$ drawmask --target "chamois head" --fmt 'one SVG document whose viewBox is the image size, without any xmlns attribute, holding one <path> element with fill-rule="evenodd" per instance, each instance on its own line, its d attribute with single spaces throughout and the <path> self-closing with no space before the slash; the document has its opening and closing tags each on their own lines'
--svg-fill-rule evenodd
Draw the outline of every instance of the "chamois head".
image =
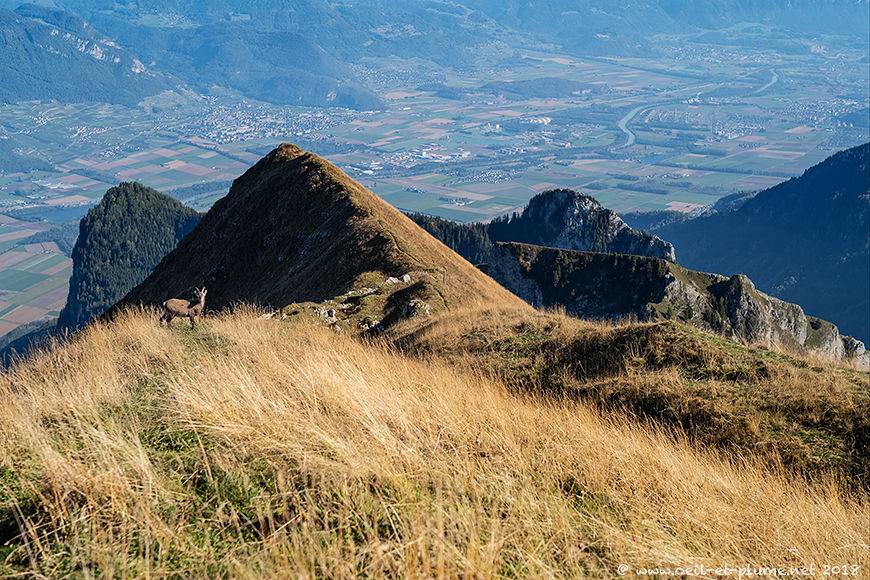
<svg viewBox="0 0 870 580">
<path fill-rule="evenodd" d="M 197 299 L 201 302 L 204 302 L 205 297 L 207 292 L 207 291 L 204 286 L 203 288 L 199 289 L 195 289 L 195 295 Z"/>
</svg>

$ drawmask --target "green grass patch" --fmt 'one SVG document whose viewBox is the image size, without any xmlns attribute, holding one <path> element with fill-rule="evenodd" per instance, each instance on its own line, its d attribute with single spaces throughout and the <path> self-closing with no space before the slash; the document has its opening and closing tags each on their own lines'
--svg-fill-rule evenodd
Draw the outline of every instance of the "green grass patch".
<svg viewBox="0 0 870 580">
<path fill-rule="evenodd" d="M 31 287 L 40 282 L 41 282 L 49 277 L 45 275 L 14 269 L 0 271 L 0 289 L 19 292 Z"/>
</svg>

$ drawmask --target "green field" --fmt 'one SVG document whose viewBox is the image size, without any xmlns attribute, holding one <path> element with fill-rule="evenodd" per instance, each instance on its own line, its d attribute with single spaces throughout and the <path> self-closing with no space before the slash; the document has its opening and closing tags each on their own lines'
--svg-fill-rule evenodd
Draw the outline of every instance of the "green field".
<svg viewBox="0 0 870 580">
<path fill-rule="evenodd" d="M 30 272 L 14 269 L 8 269 L 0 272 L 0 290 L 6 290 L 19 292 L 36 284 L 46 279 L 47 276 Z"/>
</svg>

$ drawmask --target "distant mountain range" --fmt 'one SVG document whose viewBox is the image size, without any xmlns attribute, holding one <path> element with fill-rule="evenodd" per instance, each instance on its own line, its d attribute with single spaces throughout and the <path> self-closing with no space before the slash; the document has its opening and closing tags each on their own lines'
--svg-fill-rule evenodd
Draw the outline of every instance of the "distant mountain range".
<svg viewBox="0 0 870 580">
<path fill-rule="evenodd" d="M 764 36 L 775 41 L 792 40 L 795 34 L 822 34 L 853 35 L 867 39 L 870 14 L 866 0 L 841 0 L 837 1 L 809 0 L 798 3 L 787 0 L 728 0 L 713 2 L 702 0 L 587 0 L 580 2 L 573 0 L 556 0 L 545 2 L 530 0 L 467 0 L 464 4 L 476 8 L 498 23 L 562 46 L 572 52 L 605 56 L 632 54 L 647 54 L 651 47 L 647 37 L 657 34 L 683 34 L 705 30 L 719 31 L 731 27 L 753 23 L 768 27 Z M 798 43 L 788 43 L 791 48 L 799 47 Z"/>
<path fill-rule="evenodd" d="M 0 41 L 5 42 L 10 64 L 1 71 L 0 98 L 10 101 L 26 99 L 57 99 L 63 101 L 99 101 L 134 105 L 146 97 L 168 89 L 187 86 L 204 92 L 219 85 L 265 101 L 286 104 L 372 109 L 383 105 L 377 97 L 351 80 L 352 76 L 345 66 L 306 37 L 288 31 L 256 29 L 242 22 L 216 22 L 193 27 L 152 27 L 102 15 L 93 15 L 99 29 L 109 31 L 114 41 L 72 13 L 31 5 L 23 5 L 14 12 L 3 11 L 0 15 Z"/>
<path fill-rule="evenodd" d="M 50 99 L 134 104 L 146 96 L 183 85 L 202 92 L 221 86 L 249 97 L 276 103 L 373 109 L 384 105 L 347 67 L 367 59 L 396 56 L 439 67 L 467 69 L 520 58 L 523 50 L 556 46 L 571 54 L 609 56 L 648 54 L 654 48 L 648 40 L 653 34 L 695 34 L 697 40 L 717 44 L 733 40 L 715 37 L 724 29 L 740 26 L 744 34 L 756 33 L 790 50 L 809 51 L 806 40 L 820 34 L 837 35 L 851 40 L 868 38 L 870 14 L 865 0 L 786 2 L 676 2 L 671 0 L 565 1 L 550 2 L 474 0 L 424 2 L 420 0 L 375 0 L 364 3 L 339 3 L 320 0 L 257 2 L 226 0 L 204 3 L 184 3 L 150 0 L 127 4 L 106 0 L 54 0 L 52 8 L 0 0 L 0 6 L 17 9 L 0 13 L 0 44 L 6 63 L 0 73 L 0 100 Z M 492 90 L 509 96 L 528 87 L 495 85 Z M 552 80 L 544 92 L 580 89 L 580 85 L 564 87 Z"/>
<path fill-rule="evenodd" d="M 143 0 L 129 5 L 107 0 L 57 0 L 57 4 L 97 22 L 124 21 L 155 26 L 192 26 L 226 22 L 241 22 L 261 30 L 281 30 L 303 35 L 343 60 L 392 55 L 429 60 L 442 65 L 473 66 L 476 58 L 494 43 L 514 48 L 545 42 L 575 53 L 608 56 L 643 53 L 650 49 L 649 37 L 656 34 L 685 34 L 754 24 L 766 27 L 766 36 L 798 49 L 793 35 L 835 34 L 867 38 L 870 16 L 866 0 L 808 0 L 798 3 L 783 0 L 763 1 L 727 0 L 719 2 L 668 0 L 554 0 L 542 3 L 532 0 L 439 0 L 435 2 L 418 0 L 374 0 L 363 3 L 335 2 L 324 0 L 284 0 L 248 2 L 240 0 L 221 0 L 205 3 L 180 3 L 163 0 Z"/>
<path fill-rule="evenodd" d="M 116 24 L 124 22 L 146 28 L 182 28 L 195 36 L 198 27 L 221 23 L 267 32 L 275 31 L 290 32 L 307 38 L 343 62 L 357 62 L 364 57 L 385 57 L 393 55 L 405 58 L 419 58 L 447 66 L 474 66 L 488 45 L 496 41 L 515 41 L 506 28 L 472 7 L 453 1 L 389 0 L 369 0 L 365 2 L 333 2 L 329 0 L 279 0 L 267 1 L 217 0 L 212 2 L 182 3 L 164 0 L 140 0 L 134 4 L 124 4 L 107 0 L 59 0 L 57 4 L 88 19 L 105 30 L 113 30 Z"/>
<path fill-rule="evenodd" d="M 799 303 L 809 312 L 834 322 L 843 331 L 865 341 L 870 340 L 870 142 L 836 154 L 794 178 L 738 203 L 733 211 L 722 211 L 694 219 L 669 222 L 665 214 L 653 219 L 643 214 L 623 216 L 629 223 L 646 228 L 675 244 L 678 261 L 687 267 L 721 273 L 745 273 L 765 292 L 787 301 Z"/>
<path fill-rule="evenodd" d="M 23 8 L 20 14 L 0 9 L 0 52 L 3 56 L 0 68 L 0 101 L 11 102 L 23 100 L 51 100 L 89 102 L 104 102 L 134 105 L 145 97 L 169 89 L 173 85 L 167 77 L 153 71 L 110 39 L 85 23 L 82 19 L 67 13 L 53 10 Z M 35 18 L 36 13 L 46 18 Z"/>
</svg>

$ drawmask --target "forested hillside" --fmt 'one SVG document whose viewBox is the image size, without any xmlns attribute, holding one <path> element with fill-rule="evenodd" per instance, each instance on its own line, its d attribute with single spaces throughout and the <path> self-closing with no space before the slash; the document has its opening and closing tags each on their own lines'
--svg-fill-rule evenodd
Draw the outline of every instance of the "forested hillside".
<svg viewBox="0 0 870 580">
<path fill-rule="evenodd" d="M 91 209 L 81 221 L 79 237 L 71 255 L 74 263 L 68 300 L 58 320 L 58 329 L 76 329 L 103 312 L 144 279 L 160 261 L 196 224 L 201 216 L 196 211 L 157 191 L 137 183 L 124 183 L 109 190 L 98 205 Z"/>
</svg>

